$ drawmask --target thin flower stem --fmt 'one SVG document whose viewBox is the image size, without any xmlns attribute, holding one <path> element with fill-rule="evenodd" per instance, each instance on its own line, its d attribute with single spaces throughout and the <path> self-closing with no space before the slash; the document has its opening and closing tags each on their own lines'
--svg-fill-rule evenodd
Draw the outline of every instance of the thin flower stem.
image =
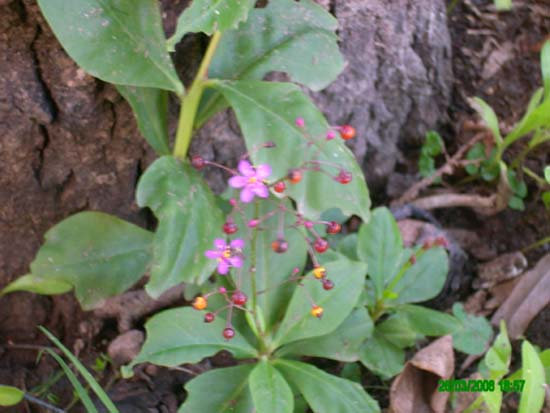
<svg viewBox="0 0 550 413">
<path fill-rule="evenodd" d="M 56 407 L 44 401 L 26 393 L 24 395 L 24 399 L 30 402 L 38 405 L 52 412 L 57 413 L 66 413 L 66 411 L 62 409 Z"/>
</svg>

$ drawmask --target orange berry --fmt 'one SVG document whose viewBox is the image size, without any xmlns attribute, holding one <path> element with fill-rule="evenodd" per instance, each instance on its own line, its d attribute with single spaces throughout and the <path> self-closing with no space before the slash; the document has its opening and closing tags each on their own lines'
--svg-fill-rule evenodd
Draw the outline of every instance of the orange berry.
<svg viewBox="0 0 550 413">
<path fill-rule="evenodd" d="M 280 193 L 284 192 L 284 191 L 286 188 L 286 186 L 284 182 L 282 181 L 278 182 L 273 186 L 275 192 Z"/>
<path fill-rule="evenodd" d="M 342 127 L 341 125 L 339 132 L 342 139 L 347 140 L 354 138 L 356 135 L 355 127 L 354 129 L 351 125 L 343 125 Z"/>
<path fill-rule="evenodd" d="M 312 307 L 311 312 L 310 312 L 312 316 L 319 318 L 321 318 L 323 314 L 323 310 L 324 311 L 322 307 L 316 305 Z"/>
<path fill-rule="evenodd" d="M 207 299 L 201 296 L 199 296 L 195 298 L 192 304 L 193 308 L 197 310 L 204 310 L 207 306 L 208 304 Z"/>
<path fill-rule="evenodd" d="M 287 177 L 291 183 L 295 184 L 299 183 L 302 179 L 302 173 L 300 170 L 296 169 L 291 169 L 288 173 Z"/>
<path fill-rule="evenodd" d="M 314 273 L 315 278 L 320 279 L 324 278 L 326 275 L 326 270 L 324 267 L 320 266 L 316 266 L 313 270 L 313 275 Z"/>
</svg>

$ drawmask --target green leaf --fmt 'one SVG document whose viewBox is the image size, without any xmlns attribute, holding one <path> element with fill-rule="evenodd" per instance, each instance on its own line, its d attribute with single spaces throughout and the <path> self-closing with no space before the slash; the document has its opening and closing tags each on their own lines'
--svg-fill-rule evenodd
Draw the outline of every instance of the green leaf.
<svg viewBox="0 0 550 413">
<path fill-rule="evenodd" d="M 460 322 L 454 317 L 448 314 L 417 305 L 402 305 L 397 308 L 397 314 L 401 314 L 408 319 L 409 324 L 414 331 L 426 336 L 441 336 L 455 332 L 460 330 L 462 326 Z"/>
<path fill-rule="evenodd" d="M 290 387 L 279 371 L 266 361 L 260 361 L 256 366 L 250 375 L 249 384 L 250 390 L 254 404 L 255 411 L 265 413 L 292 413 L 294 409 L 294 397 Z"/>
<path fill-rule="evenodd" d="M 254 6 L 256 0 L 193 0 L 190 6 L 185 9 L 178 18 L 177 26 L 174 35 L 167 40 L 167 45 L 168 51 L 173 52 L 177 43 L 181 40 L 186 33 L 190 33 L 202 32 L 211 35 L 216 31 L 223 32 L 237 27 L 240 22 L 246 20 L 250 9 Z"/>
<path fill-rule="evenodd" d="M 359 412 L 364 413 L 376 413 L 380 411 L 377 402 L 368 395 L 359 384 L 354 382 L 331 375 L 313 366 L 300 362 L 281 359 L 275 362 L 276 367 L 281 371 L 287 380 L 297 388 L 307 401 L 314 413 L 355 413 Z"/>
<path fill-rule="evenodd" d="M 326 335 L 297 341 L 284 346 L 277 352 L 277 356 L 281 357 L 290 355 L 294 356 L 298 356 L 302 355 L 307 356 L 324 358 L 346 362 L 353 362 L 359 360 L 359 351 L 364 341 L 371 336 L 373 328 L 373 323 L 365 308 L 356 308 L 337 329 Z"/>
<path fill-rule="evenodd" d="M 289 185 L 286 192 L 296 201 L 298 211 L 310 219 L 316 219 L 327 209 L 340 208 L 345 215 L 359 215 L 364 221 L 368 221 L 370 204 L 368 191 L 362 172 L 353 155 L 340 139 L 326 141 L 325 136 L 329 127 L 324 117 L 305 94 L 295 85 L 284 83 L 253 81 L 219 82 L 215 83 L 216 90 L 221 91 L 234 109 L 249 150 L 271 140 L 276 144 L 275 148 L 252 152 L 252 157 L 255 164 L 269 163 L 273 170 L 271 180 L 276 180 L 287 176 L 289 169 L 295 168 L 310 160 L 337 164 L 339 168 L 322 166 L 330 171 L 330 175 L 337 176 L 340 167 L 352 173 L 353 180 L 345 186 L 325 174 L 313 171 L 305 171 L 302 181 L 295 185 Z M 304 131 L 294 124 L 297 117 L 305 118 L 307 132 L 315 139 L 315 143 L 309 145 L 304 135 Z"/>
<path fill-rule="evenodd" d="M 139 129 L 142 134 L 158 155 L 167 155 L 171 153 L 168 140 L 167 118 L 168 114 L 168 95 L 166 91 L 160 89 L 117 85 L 116 87 L 119 92 L 130 105 L 136 118 Z"/>
<path fill-rule="evenodd" d="M 252 10 L 246 23 L 240 25 L 239 29 L 225 32 L 209 69 L 209 77 L 230 80 L 262 80 L 267 73 L 275 71 L 288 73 L 291 79 L 316 91 L 324 88 L 330 84 L 344 68 L 344 60 L 339 51 L 335 31 L 337 27 L 337 20 L 321 7 L 310 0 L 298 2 L 290 0 L 280 0 L 271 2 L 264 8 Z M 209 118 L 227 105 L 219 93 L 208 91 L 203 96 L 195 123 L 200 126 Z"/>
<path fill-rule="evenodd" d="M 518 179 L 516 172 L 512 169 L 508 169 L 507 174 L 508 182 L 510 187 L 516 196 L 520 198 L 525 198 L 527 194 L 527 187 L 524 181 Z"/>
<path fill-rule="evenodd" d="M 245 340 L 240 332 L 236 331 L 235 337 L 229 341 L 224 339 L 222 332 L 225 327 L 225 320 L 219 316 L 211 323 L 204 323 L 203 314 L 189 307 L 166 310 L 157 314 L 147 321 L 145 327 L 147 334 L 147 338 L 138 356 L 125 369 L 126 375 L 134 365 L 146 362 L 171 367 L 186 363 L 195 363 L 222 350 L 230 351 L 236 358 L 252 358 L 256 356 L 256 350 Z"/>
<path fill-rule="evenodd" d="M 15 387 L 3 385 L 0 385 L 0 406 L 13 406 L 21 402 L 24 396 L 24 392 L 21 390 Z"/>
<path fill-rule="evenodd" d="M 503 377 L 508 373 L 511 357 L 511 346 L 504 321 L 501 321 L 500 326 L 500 332 L 493 344 L 486 353 L 484 360 L 486 365 L 489 370 L 491 379 L 497 381 Z"/>
<path fill-rule="evenodd" d="M 495 8 L 496 6 L 497 11 L 508 11 L 512 9 L 512 0 L 494 0 Z"/>
<path fill-rule="evenodd" d="M 480 98 L 472 98 L 472 105 L 481 117 L 493 134 L 496 143 L 498 144 L 502 143 L 502 137 L 499 128 L 498 119 L 495 113 L 491 107 L 484 101 Z"/>
<path fill-rule="evenodd" d="M 508 204 L 508 206 L 512 209 L 520 211 L 524 211 L 525 210 L 525 206 L 524 201 L 520 198 L 516 196 L 512 196 L 509 201 Z"/>
<path fill-rule="evenodd" d="M 74 287 L 69 282 L 48 278 L 44 278 L 31 274 L 27 274 L 20 277 L 12 282 L 2 290 L 0 292 L 1 295 L 17 291 L 26 291 L 39 294 L 50 295 L 62 294 L 68 292 Z"/>
<path fill-rule="evenodd" d="M 336 246 L 336 251 L 342 254 L 351 260 L 360 261 L 357 253 L 358 233 L 352 233 L 342 237 L 338 242 Z"/>
<path fill-rule="evenodd" d="M 98 212 L 82 212 L 69 217 L 49 230 L 45 236 L 45 242 L 31 265 L 31 272 L 34 277 L 72 284 L 75 288 L 76 296 L 84 309 L 92 309 L 101 303 L 103 299 L 119 294 L 125 291 L 141 278 L 151 260 L 151 249 L 152 233 L 113 216 Z"/>
<path fill-rule="evenodd" d="M 550 166 L 545 166 L 544 171 L 544 177 L 547 183 L 550 184 Z"/>
<path fill-rule="evenodd" d="M 539 413 L 544 403 L 545 395 L 545 375 L 544 368 L 536 351 L 526 339 L 522 344 L 522 368 L 523 372 L 522 379 L 526 381 L 521 395 L 518 413 Z"/>
<path fill-rule="evenodd" d="M 324 290 L 319 280 L 315 280 L 311 272 L 303 281 L 301 286 L 297 286 L 286 311 L 285 316 L 278 330 L 274 340 L 274 347 L 291 342 L 308 338 L 322 336 L 336 330 L 352 311 L 362 290 L 366 269 L 365 264 L 342 259 L 325 264 L 327 277 L 333 281 L 335 285 L 333 289 L 329 291 Z M 325 310 L 321 320 L 310 314 L 312 305 L 310 300 Z"/>
<path fill-rule="evenodd" d="M 217 208 L 214 196 L 203 179 L 189 164 L 180 162 L 169 155 L 158 159 L 149 167 L 139 181 L 136 196 L 138 205 L 150 207 L 159 221 L 153 242 L 153 263 L 150 280 L 146 287 L 147 292 L 155 298 L 171 287 L 182 282 L 190 282 L 200 284 L 208 278 L 216 266 L 216 262 L 205 257 L 203 252 L 213 248 L 213 241 L 221 231 L 223 220 L 221 211 Z"/>
<path fill-rule="evenodd" d="M 346 363 L 343 367 L 341 371 L 340 376 L 345 379 L 356 382 L 360 384 L 362 379 L 361 374 L 361 367 L 359 363 Z"/>
<path fill-rule="evenodd" d="M 375 329 L 372 337 L 367 340 L 361 348 L 360 359 L 361 363 L 376 374 L 384 379 L 389 379 L 399 373 L 403 368 L 405 360 L 405 354 L 403 350 L 391 343 Z"/>
<path fill-rule="evenodd" d="M 484 317 L 478 317 L 469 314 L 464 311 L 462 304 L 456 302 L 453 306 L 453 314 L 462 324 L 461 330 L 453 334 L 453 345 L 456 349 L 465 353 L 475 355 L 483 353 L 488 343 L 492 336 L 492 329 L 490 324 Z"/>
<path fill-rule="evenodd" d="M 110 83 L 164 89 L 173 91 L 179 94 L 183 94 L 183 86 L 164 47 L 165 42 L 158 2 L 154 0 L 82 0 L 78 1 L 54 0 L 38 0 L 41 10 L 55 34 L 67 52 L 82 68 L 95 77 Z"/>
<path fill-rule="evenodd" d="M 486 159 L 485 147 L 482 143 L 478 142 L 469 150 L 466 156 L 466 160 L 473 160 Z M 477 174 L 479 171 L 479 166 L 474 164 L 465 165 L 465 169 L 468 174 L 473 175 Z"/>
<path fill-rule="evenodd" d="M 431 157 L 435 157 L 443 152 L 444 144 L 442 139 L 440 135 L 435 131 L 428 131 L 425 136 L 425 141 L 422 147 L 422 152 Z"/>
<path fill-rule="evenodd" d="M 440 247 L 430 249 L 418 256 L 416 263 L 408 268 L 392 290 L 399 295 L 395 300 L 391 300 L 392 305 L 426 301 L 434 297 L 439 294 L 445 283 L 448 271 L 448 258 L 444 249 Z"/>
<path fill-rule="evenodd" d="M 46 329 L 41 326 L 39 328 L 41 332 L 47 336 L 49 340 L 53 342 L 62 352 L 65 356 L 74 366 L 97 396 L 107 409 L 108 413 L 118 413 L 119 411 L 95 379 L 79 360 L 51 333 Z"/>
<path fill-rule="evenodd" d="M 541 68 L 542 76 L 544 87 L 544 99 L 549 101 L 550 97 L 550 41 L 546 41 L 541 51 Z"/>
<path fill-rule="evenodd" d="M 277 254 L 272 251 L 271 244 L 277 237 L 280 215 L 276 215 L 272 219 L 262 222 L 262 230 L 257 232 L 256 237 L 255 272 L 254 276 L 256 285 L 256 291 L 266 291 L 257 296 L 257 303 L 261 309 L 266 321 L 266 326 L 270 328 L 282 319 L 286 307 L 294 291 L 296 283 L 286 282 L 291 275 L 294 268 L 304 268 L 307 257 L 307 245 L 304 241 L 303 234 L 299 231 L 285 231 L 285 237 L 290 249 L 284 254 Z M 239 216 L 235 216 L 235 221 L 240 229 L 234 236 L 243 239 L 247 239 L 249 229 L 245 220 L 239 220 Z M 267 202 L 261 202 L 258 206 L 258 216 L 264 216 L 275 209 L 273 204 L 274 198 L 270 198 Z M 240 282 L 242 291 L 250 297 L 252 296 L 251 276 L 244 276 Z M 256 203 L 251 203 L 242 207 L 244 215 L 249 218 L 255 216 Z M 284 213 L 284 223 L 285 227 L 291 227 L 295 222 L 295 218 L 292 214 Z M 245 254 L 247 256 L 242 268 L 248 268 L 252 265 L 251 254 Z M 292 203 L 288 201 L 281 204 L 292 211 Z M 246 247 L 249 252 L 251 247 L 248 242 Z"/>
<path fill-rule="evenodd" d="M 435 159 L 430 156 L 423 153 L 422 153 L 419 159 L 418 166 L 420 174 L 423 177 L 428 177 L 432 175 L 435 171 Z"/>
<path fill-rule="evenodd" d="M 396 313 L 378 324 L 377 324 L 375 329 L 378 335 L 382 336 L 389 342 L 400 348 L 405 348 L 413 346 L 419 338 L 423 336 L 413 329 L 409 322 L 407 317 L 399 313 Z"/>
<path fill-rule="evenodd" d="M 178 411 L 178 413 L 216 412 L 217 413 L 249 413 L 254 411 L 254 407 L 248 384 L 250 373 L 255 365 L 253 364 L 245 364 L 237 366 L 211 370 L 202 374 L 188 382 L 185 386 L 188 396 L 185 402 Z"/>
<path fill-rule="evenodd" d="M 550 191 L 546 191 L 541 194 L 541 198 L 547 210 L 550 210 Z"/>
<path fill-rule="evenodd" d="M 400 266 L 403 253 L 403 248 L 401 236 L 395 220 L 390 211 L 386 208 L 378 208 L 373 210 L 370 222 L 361 226 L 358 234 L 357 253 L 360 259 L 368 264 L 368 271 L 369 277 L 373 280 L 377 297 L 381 297 L 385 284 L 391 280 L 396 274 Z"/>
<path fill-rule="evenodd" d="M 542 104 L 528 112 L 526 114 L 513 130 L 506 137 L 504 143 L 506 148 L 507 147 L 522 137 L 541 127 L 550 127 L 550 118 L 548 114 L 550 111 L 550 99 L 545 99 Z M 536 98 L 540 98 L 542 90 L 540 92 L 535 94 L 532 99 L 536 102 Z"/>
</svg>

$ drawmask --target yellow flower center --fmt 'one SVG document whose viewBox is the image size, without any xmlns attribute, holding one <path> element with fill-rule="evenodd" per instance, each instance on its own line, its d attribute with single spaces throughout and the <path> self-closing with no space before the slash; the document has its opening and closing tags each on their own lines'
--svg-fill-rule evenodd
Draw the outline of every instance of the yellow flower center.
<svg viewBox="0 0 550 413">
<path fill-rule="evenodd" d="M 230 258 L 232 254 L 231 255 L 231 251 L 228 247 L 222 254 L 222 257 L 228 259 Z"/>
<path fill-rule="evenodd" d="M 313 268 L 313 273 L 315 277 L 315 278 L 320 279 L 324 278 L 326 274 L 326 270 L 324 267 L 320 266 Z"/>
<path fill-rule="evenodd" d="M 257 178 L 256 177 L 252 177 L 248 179 L 248 183 L 251 184 L 253 184 L 257 182 Z"/>
<path fill-rule="evenodd" d="M 323 308 L 319 306 L 314 306 L 311 311 L 311 315 L 320 319 L 323 314 Z"/>
</svg>

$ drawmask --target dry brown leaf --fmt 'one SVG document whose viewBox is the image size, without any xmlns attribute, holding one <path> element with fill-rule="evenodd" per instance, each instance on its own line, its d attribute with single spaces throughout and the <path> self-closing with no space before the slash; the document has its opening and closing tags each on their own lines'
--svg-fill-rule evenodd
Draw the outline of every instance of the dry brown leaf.
<svg viewBox="0 0 550 413">
<path fill-rule="evenodd" d="M 547 254 L 540 260 L 534 268 L 523 275 L 509 296 L 499 309 L 494 315 L 491 321 L 494 325 L 498 325 L 501 320 L 505 320 L 508 328 L 509 336 L 514 339 L 519 337 L 523 334 L 534 317 L 550 303 L 550 254 Z"/>
<path fill-rule="evenodd" d="M 402 373 L 393 381 L 390 392 L 390 413 L 444 413 L 449 396 L 449 393 L 438 392 L 438 380 L 443 379 L 449 379 L 453 374 L 455 362 L 452 344 L 452 337 L 448 335 L 440 338 L 418 352 L 411 360 L 407 362 Z"/>
</svg>

